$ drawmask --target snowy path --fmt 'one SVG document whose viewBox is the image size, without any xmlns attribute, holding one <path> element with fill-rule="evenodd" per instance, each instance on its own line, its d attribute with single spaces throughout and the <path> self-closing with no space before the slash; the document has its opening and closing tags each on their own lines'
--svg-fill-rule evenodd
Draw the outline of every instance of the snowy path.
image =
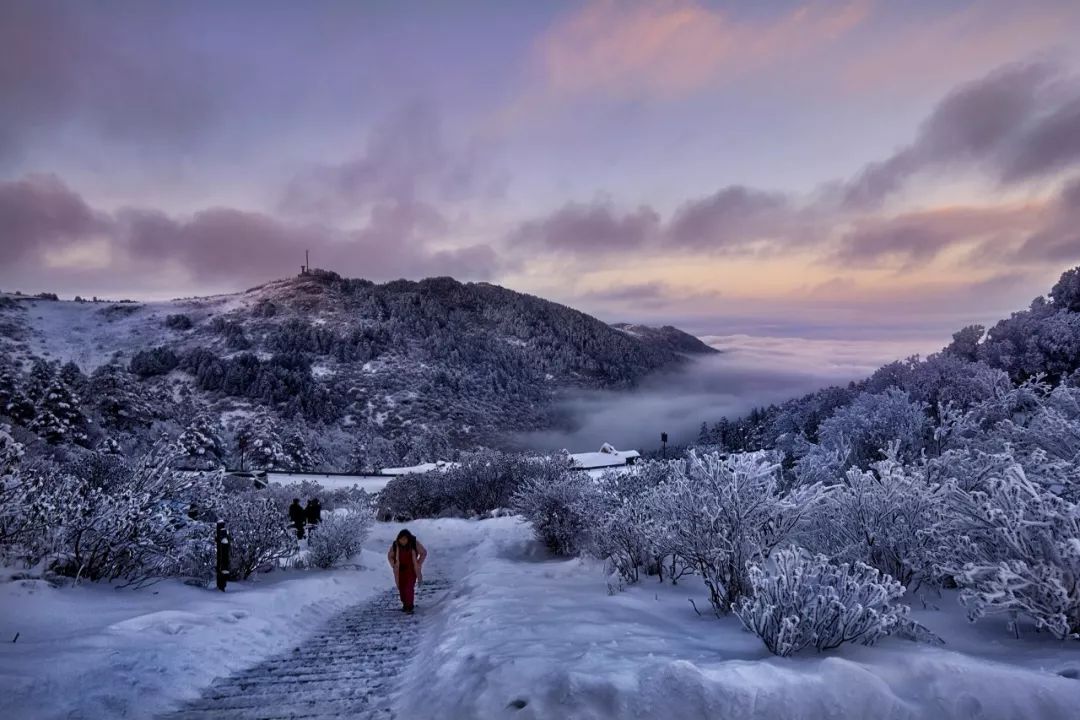
<svg viewBox="0 0 1080 720">
<path fill-rule="evenodd" d="M 246 670 L 214 682 L 199 699 L 170 714 L 162 716 L 162 720 L 263 720 L 348 718 L 358 720 L 394 718 L 392 702 L 403 671 L 408 664 L 425 626 L 425 613 L 436 597 L 448 589 L 446 580 L 432 579 L 424 583 L 418 596 L 416 615 L 402 614 L 396 591 L 390 590 L 344 611 L 311 638 L 292 651 L 272 657 Z"/>
</svg>

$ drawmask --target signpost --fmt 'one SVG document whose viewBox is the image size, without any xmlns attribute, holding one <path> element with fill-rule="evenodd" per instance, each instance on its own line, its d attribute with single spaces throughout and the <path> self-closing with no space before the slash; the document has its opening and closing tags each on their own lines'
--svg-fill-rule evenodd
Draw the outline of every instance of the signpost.
<svg viewBox="0 0 1080 720">
<path fill-rule="evenodd" d="M 217 552 L 216 561 L 216 581 L 217 587 L 220 591 L 224 591 L 231 574 L 229 569 L 230 565 L 230 549 L 229 534 L 225 527 L 225 521 L 219 520 L 216 525 L 216 534 L 215 543 Z"/>
<path fill-rule="evenodd" d="M 666 432 L 662 432 L 661 434 L 662 450 L 663 456 L 666 460 L 666 448 L 668 440 L 668 435 Z"/>
</svg>

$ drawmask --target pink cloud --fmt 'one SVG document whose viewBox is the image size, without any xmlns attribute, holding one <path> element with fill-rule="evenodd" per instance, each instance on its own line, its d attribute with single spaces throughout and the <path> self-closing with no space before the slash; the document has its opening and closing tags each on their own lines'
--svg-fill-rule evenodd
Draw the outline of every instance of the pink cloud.
<svg viewBox="0 0 1080 720">
<path fill-rule="evenodd" d="M 702 89 L 722 78 L 799 56 L 810 50 L 834 42 L 861 23 L 868 15 L 870 3 L 860 0 L 842 3 L 804 3 L 779 17 L 761 21 L 745 21 L 691 0 L 674 0 L 652 3 L 621 3 L 614 0 L 595 0 L 555 25 L 538 43 L 536 55 L 545 90 L 553 95 L 603 93 L 619 97 L 679 97 Z"/>
</svg>

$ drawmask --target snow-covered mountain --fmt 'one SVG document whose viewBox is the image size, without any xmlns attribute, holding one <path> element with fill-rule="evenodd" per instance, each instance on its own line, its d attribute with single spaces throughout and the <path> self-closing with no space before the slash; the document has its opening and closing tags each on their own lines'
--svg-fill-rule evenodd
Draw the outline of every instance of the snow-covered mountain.
<svg viewBox="0 0 1080 720">
<path fill-rule="evenodd" d="M 447 277 L 376 284 L 315 270 L 297 277 L 273 282 L 236 294 L 148 303 L 51 300 L 8 295 L 0 301 L 0 350 L 13 364 L 27 367 L 34 358 L 75 364 L 83 374 L 131 372 L 130 384 L 154 407 L 175 403 L 157 419 L 186 425 L 199 413 L 225 424 L 263 413 L 279 425 L 301 424 L 305 433 L 334 438 L 336 467 L 343 467 L 342 443 L 398 442 L 396 461 L 442 449 L 494 443 L 501 433 L 552 426 L 552 399 L 570 388 L 628 389 L 648 373 L 685 362 L 689 355 L 716 352 L 696 338 L 671 327 L 611 326 L 571 308 L 487 283 L 462 283 Z M 392 458 L 368 458 L 376 465 Z"/>
</svg>

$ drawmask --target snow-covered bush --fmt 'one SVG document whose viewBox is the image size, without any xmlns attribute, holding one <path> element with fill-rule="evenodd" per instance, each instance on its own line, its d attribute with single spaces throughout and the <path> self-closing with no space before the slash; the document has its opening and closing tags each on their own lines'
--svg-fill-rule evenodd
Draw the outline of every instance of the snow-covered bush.
<svg viewBox="0 0 1080 720">
<path fill-rule="evenodd" d="M 948 522 L 944 498 L 948 488 L 929 480 L 925 466 L 903 465 L 897 461 L 890 450 L 890 457 L 873 465 L 871 470 L 849 469 L 840 483 L 825 493 L 809 533 L 814 547 L 837 560 L 865 563 L 907 585 L 914 582 L 935 581 L 939 575 L 936 566 L 949 544 L 942 533 Z"/>
<path fill-rule="evenodd" d="M 553 460 L 530 458 L 515 454 L 485 450 L 464 455 L 455 465 L 422 473 L 412 473 L 396 477 L 390 481 L 380 494 L 380 517 L 407 520 L 422 517 L 476 517 L 509 507 L 515 492 L 531 478 L 545 476 L 548 472 L 547 465 L 558 462 Z"/>
<path fill-rule="evenodd" d="M 670 465 L 665 462 L 648 462 L 621 473 L 606 473 L 596 482 L 603 499 L 591 549 L 594 554 L 608 561 L 624 581 L 631 583 L 639 581 L 641 570 L 663 577 L 665 556 L 669 554 L 665 541 L 666 533 L 655 512 L 655 497 L 658 487 L 671 473 Z"/>
<path fill-rule="evenodd" d="M 11 434 L 11 426 L 4 424 L 0 424 L 0 483 L 10 480 L 13 476 L 15 471 L 24 452 L 23 446 L 14 440 Z"/>
<path fill-rule="evenodd" d="M 593 552 L 610 562 L 612 566 L 627 583 L 638 582 L 641 569 L 653 570 L 655 574 L 660 572 L 662 557 L 657 540 L 660 534 L 651 506 L 652 494 L 648 493 L 635 498 L 622 500 L 616 507 L 605 510 L 597 520 L 593 546 Z"/>
<path fill-rule="evenodd" d="M 656 495 L 655 504 L 658 520 L 663 526 L 672 550 L 691 564 L 702 577 L 710 593 L 710 601 L 717 612 L 728 613 L 737 601 L 750 590 L 749 567 L 766 559 L 772 550 L 789 539 L 807 513 L 813 509 L 820 497 L 820 486 L 801 486 L 788 492 L 781 490 L 780 468 L 767 453 L 748 453 L 725 456 L 713 453 L 699 456 L 692 450 L 686 460 L 673 463 L 672 477 Z"/>
<path fill-rule="evenodd" d="M 593 535 L 594 527 L 602 506 L 603 499 L 596 485 L 587 474 L 573 472 L 551 463 L 542 477 L 529 478 L 515 495 L 512 502 L 513 509 L 531 522 L 537 536 L 549 550 L 558 555 L 574 555 L 589 547 Z"/>
<path fill-rule="evenodd" d="M 440 487 L 441 473 L 437 471 L 426 473 L 409 473 L 395 477 L 389 481 L 379 494 L 379 508 L 378 515 L 380 519 L 407 521 L 423 517 L 435 517 L 440 513 L 442 501 Z"/>
<path fill-rule="evenodd" d="M 259 568 L 295 554 L 297 550 L 295 531 L 289 523 L 288 517 L 272 498 L 254 491 L 224 496 L 219 508 L 219 518 L 225 521 L 231 539 L 230 561 L 233 574 L 240 579 L 246 579 Z"/>
<path fill-rule="evenodd" d="M 311 529 L 308 540 L 309 562 L 317 568 L 329 569 L 340 560 L 355 556 L 361 549 L 363 543 L 370 531 L 373 519 L 368 508 L 344 508 L 335 512 L 324 514 L 322 522 Z"/>
<path fill-rule="evenodd" d="M 877 394 L 861 393 L 851 404 L 841 408 L 821 424 L 819 431 L 820 444 L 829 450 L 846 444 L 850 452 L 847 463 L 863 468 L 884 457 L 884 451 L 889 443 L 898 442 L 898 456 L 904 461 L 917 457 L 928 436 L 929 424 L 925 403 L 912 401 L 906 392 L 893 388 Z"/>
<path fill-rule="evenodd" d="M 189 555 L 187 543 L 205 544 L 213 531 L 209 524 L 193 520 L 187 515 L 191 506 L 209 507 L 217 487 L 216 476 L 191 476 L 172 470 L 173 454 L 166 447 L 159 447 L 131 466 L 118 457 L 90 453 L 67 469 L 39 462 L 22 477 L 23 505 L 21 510 L 30 525 L 22 541 L 25 561 L 31 564 L 44 560 L 53 571 L 80 579 L 119 581 L 140 584 L 159 577 L 182 574 L 189 568 L 184 558 Z"/>
<path fill-rule="evenodd" d="M 760 637 L 770 652 L 785 657 L 811 645 L 820 651 L 835 648 L 845 643 L 871 644 L 881 637 L 894 631 L 905 621 L 908 607 L 897 602 L 905 592 L 904 587 L 894 579 L 865 564 L 835 564 L 825 555 L 812 555 L 798 548 L 792 547 L 775 551 L 769 563 L 755 564 L 748 573 L 754 595 L 740 599 L 734 610 L 745 627 Z"/>
<path fill-rule="evenodd" d="M 0 546 L 4 546 L 14 541 L 26 526 L 26 519 L 23 511 L 25 490 L 19 471 L 20 462 L 24 452 L 23 446 L 10 435 L 11 427 L 5 424 L 0 424 Z"/>
<path fill-rule="evenodd" d="M 967 492 L 957 489 L 949 498 L 956 517 L 956 537 L 960 540 L 956 555 L 960 559 L 949 567 L 961 589 L 961 599 L 973 620 L 989 613 L 1005 613 L 1013 617 L 1025 616 L 1058 638 L 1075 637 L 1080 631 L 1080 505 L 1065 499 L 1029 479 L 1021 466 L 1014 464 L 988 482 L 985 490 Z"/>
</svg>

